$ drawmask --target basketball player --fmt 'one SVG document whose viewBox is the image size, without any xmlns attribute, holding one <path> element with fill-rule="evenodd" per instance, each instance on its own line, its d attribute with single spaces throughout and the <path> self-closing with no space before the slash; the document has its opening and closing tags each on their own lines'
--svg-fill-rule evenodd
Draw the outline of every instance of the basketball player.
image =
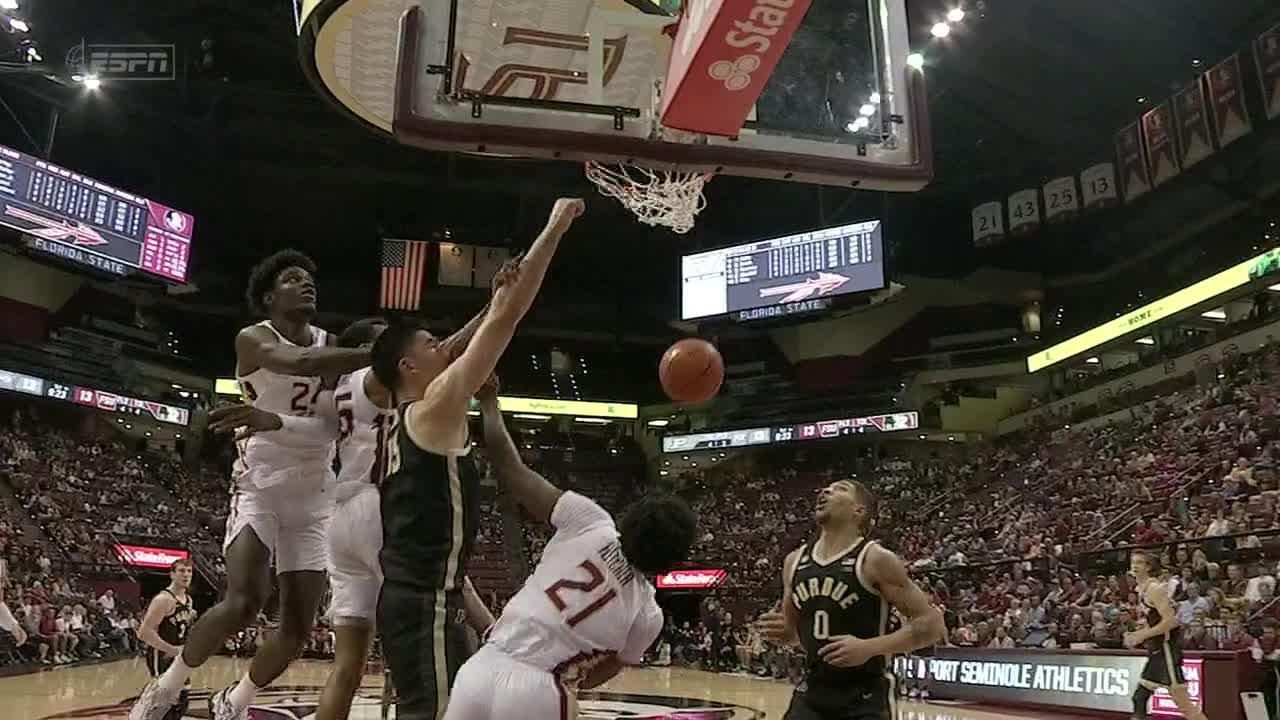
<svg viewBox="0 0 1280 720">
<path fill-rule="evenodd" d="M 152 599 L 137 633 L 139 639 L 151 648 L 146 657 L 148 671 L 153 679 L 160 677 L 182 650 L 182 644 L 197 616 L 189 594 L 193 571 L 192 563 L 184 558 L 173 562 L 169 572 L 171 580 L 168 586 Z M 187 687 L 180 691 L 179 701 L 165 716 L 166 720 L 181 720 L 187 709 Z"/>
<path fill-rule="evenodd" d="M 616 675 L 625 665 L 637 665 L 662 630 L 664 618 L 647 575 L 662 573 L 686 558 L 695 536 L 697 518 L 687 504 L 676 497 L 647 497 L 631 507 L 617 528 L 612 517 L 596 503 L 576 493 L 562 491 L 523 464 L 503 421 L 494 389 L 486 387 L 480 396 L 486 446 L 497 480 L 535 518 L 557 528 L 530 578 L 506 606 L 486 645 L 459 670 L 445 720 L 548 720 L 576 717 L 576 689 L 596 687 Z"/>
<path fill-rule="evenodd" d="M 279 582 L 280 626 L 256 652 L 247 674 L 237 683 L 210 697 L 211 720 L 244 720 L 257 691 L 279 676 L 301 651 L 310 632 L 325 588 L 325 533 L 333 503 L 332 440 L 300 439 L 290 443 L 284 437 L 251 436 L 238 444 L 239 455 L 233 473 L 235 485 L 224 550 L 228 584 L 222 600 L 196 621 L 180 654 L 161 677 L 149 684 L 130 712 L 130 720 L 160 720 L 175 703 L 193 668 L 201 666 L 230 636 L 252 623 L 272 592 L 270 572 L 273 559 Z M 236 339 L 237 374 L 243 397 L 255 407 L 281 415 L 304 416 L 314 414 L 321 397 L 322 376 L 338 376 L 369 365 L 368 350 L 331 347 L 327 332 L 310 324 L 316 312 L 315 266 L 308 256 L 287 249 L 265 259 L 252 270 L 247 293 L 250 307 L 270 319 L 242 329 Z"/>
<path fill-rule="evenodd" d="M 933 644 L 943 635 L 943 618 L 924 592 L 910 579 L 901 558 L 868 538 L 877 512 L 875 497 L 860 482 L 841 479 L 820 491 L 816 509 L 819 538 L 790 553 L 784 561 L 782 611 L 766 613 L 757 621 L 762 633 L 773 641 L 801 645 L 806 654 L 806 676 L 794 692 L 785 720 L 890 720 L 894 695 L 888 662 L 891 657 Z M 889 634 L 887 627 L 890 605 L 903 617 L 902 628 Z"/>
<path fill-rule="evenodd" d="M 1170 600 L 1166 584 L 1159 580 L 1159 562 L 1154 555 L 1142 551 L 1131 554 L 1130 569 L 1137 582 L 1137 590 L 1147 611 L 1146 627 L 1124 634 L 1125 647 L 1134 648 L 1145 645 L 1148 653 L 1148 658 L 1133 697 L 1133 719 L 1144 720 L 1148 717 L 1147 705 L 1156 688 L 1165 687 L 1186 720 L 1206 720 L 1204 713 L 1189 697 L 1182 667 L 1181 633 L 1175 610 Z"/>
<path fill-rule="evenodd" d="M 478 479 L 467 435 L 467 403 L 490 375 L 535 298 L 560 239 L 585 208 L 581 200 L 558 199 L 546 226 L 511 277 L 493 295 L 489 309 L 469 345 L 453 360 L 427 330 L 408 324 L 390 326 L 379 338 L 373 348 L 373 371 L 380 382 L 393 390 L 400 405 L 398 430 L 387 446 L 387 477 L 380 490 L 384 541 L 380 557 L 384 578 L 378 613 L 384 652 L 397 692 L 397 720 L 438 720 L 443 716 L 451 683 L 466 653 L 461 573 L 471 553 L 478 519 Z"/>
<path fill-rule="evenodd" d="M 336 639 L 334 663 L 316 709 L 316 720 L 340 720 L 347 717 L 355 694 L 360 685 L 373 637 L 376 605 L 382 582 L 378 554 L 382 544 L 382 528 L 377 489 L 384 476 L 384 450 L 387 439 L 394 436 L 396 417 L 393 397 L 367 367 L 340 377 L 331 402 L 313 417 L 280 416 L 246 405 L 221 408 L 211 413 L 211 429 L 217 432 L 242 430 L 241 434 L 278 433 L 323 435 L 336 442 L 340 469 L 334 494 L 336 503 L 328 533 L 327 552 L 331 599 L 329 611 Z M 369 318 L 352 323 L 339 337 L 338 347 L 370 346 L 387 326 L 385 318 Z M 482 635 L 493 623 L 493 618 L 467 578 L 463 584 L 469 623 Z M 444 343 L 463 348 L 484 312 Z"/>
<path fill-rule="evenodd" d="M 27 634 L 10 610 L 5 601 L 5 591 L 10 582 L 9 578 L 7 561 L 0 556 L 0 630 L 4 630 L 13 636 L 16 648 L 22 646 L 27 641 Z M 4 546 L 0 546 L 1 551 Z"/>
</svg>

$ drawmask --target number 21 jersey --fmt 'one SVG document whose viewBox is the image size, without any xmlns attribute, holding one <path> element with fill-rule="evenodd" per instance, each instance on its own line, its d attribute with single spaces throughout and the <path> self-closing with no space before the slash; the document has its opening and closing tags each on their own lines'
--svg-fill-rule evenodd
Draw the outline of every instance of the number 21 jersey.
<svg viewBox="0 0 1280 720">
<path fill-rule="evenodd" d="M 586 497 L 567 491 L 558 500 L 550 519 L 557 532 L 546 546 L 532 575 L 506 606 L 490 635 L 490 645 L 507 655 L 532 666 L 554 671 L 569 679 L 602 656 L 617 655 L 624 664 L 638 664 L 663 627 L 663 614 L 655 599 L 655 589 L 643 575 L 630 566 L 622 552 L 615 523 L 609 513 Z"/>
</svg>

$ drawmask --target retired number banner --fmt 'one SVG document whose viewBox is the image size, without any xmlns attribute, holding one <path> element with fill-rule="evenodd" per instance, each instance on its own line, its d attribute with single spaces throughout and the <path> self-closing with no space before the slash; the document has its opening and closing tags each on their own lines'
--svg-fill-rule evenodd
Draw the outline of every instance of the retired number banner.
<svg viewBox="0 0 1280 720">
<path fill-rule="evenodd" d="M 1017 236 L 1033 232 L 1040 227 L 1040 214 L 1038 190 L 1034 188 L 1030 188 L 1013 193 L 1008 197 L 1009 223 L 1010 234 Z"/>
<path fill-rule="evenodd" d="M 1209 70 L 1205 75 L 1209 90 L 1209 95 L 1219 147 L 1224 147 L 1251 132 L 1252 125 L 1244 100 L 1239 59 L 1234 55 Z"/>
<path fill-rule="evenodd" d="M 1176 177 L 1181 172 L 1171 131 L 1173 127 L 1172 116 L 1168 101 L 1153 108 L 1142 116 L 1143 136 L 1148 158 L 1152 184 L 1157 187 Z"/>
<path fill-rule="evenodd" d="M 1280 25 L 1276 25 L 1260 35 L 1254 42 L 1254 51 L 1267 117 L 1273 119 L 1280 115 Z"/>
<path fill-rule="evenodd" d="M 973 242 L 976 247 L 983 247 L 993 245 L 1004 237 L 1003 208 L 1000 202 L 994 201 L 979 205 L 972 210 L 972 219 Z"/>
<path fill-rule="evenodd" d="M 1110 163 L 1101 163 L 1085 169 L 1080 175 L 1081 193 L 1084 208 L 1092 210 L 1117 204 L 1119 199 L 1117 186 L 1115 178 L 1115 167 Z"/>
<path fill-rule="evenodd" d="M 1141 142 L 1138 122 L 1134 123 L 1116 132 L 1115 143 L 1121 186 L 1125 202 L 1130 203 L 1151 190 L 1151 182 Z"/>
<path fill-rule="evenodd" d="M 1045 207 L 1045 220 L 1051 223 L 1066 221 L 1075 216 L 1079 210 L 1079 203 L 1075 178 L 1070 176 L 1049 180 L 1043 187 L 1043 192 Z"/>
<path fill-rule="evenodd" d="M 1214 151 L 1201 78 L 1198 78 L 1174 96 L 1174 105 L 1177 121 L 1177 134 L 1183 169 L 1189 168 L 1211 155 Z"/>
</svg>

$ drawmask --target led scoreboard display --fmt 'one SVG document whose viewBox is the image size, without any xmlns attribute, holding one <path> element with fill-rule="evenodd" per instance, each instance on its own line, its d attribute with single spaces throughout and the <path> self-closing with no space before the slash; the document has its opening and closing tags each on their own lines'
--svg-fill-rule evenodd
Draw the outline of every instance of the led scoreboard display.
<svg viewBox="0 0 1280 720">
<path fill-rule="evenodd" d="M 672 453 L 721 448 L 732 448 L 817 439 L 831 438 L 856 434 L 913 430 L 919 427 L 918 412 L 902 412 L 859 417 L 827 420 L 790 425 L 664 436 L 662 440 L 663 453 Z"/>
<path fill-rule="evenodd" d="M 22 232 L 29 247 L 118 276 L 138 271 L 182 283 L 187 277 L 194 220 L 190 215 L 15 150 L 0 145 L 0 225 Z"/>
<path fill-rule="evenodd" d="M 110 412 L 151 418 L 161 422 L 183 426 L 189 425 L 191 411 L 187 408 L 127 396 L 83 386 L 75 386 L 0 368 L 0 391 L 14 392 L 43 397 L 53 400 L 69 402 Z"/>
<path fill-rule="evenodd" d="M 682 320 L 730 314 L 739 320 L 752 320 L 824 309 L 830 305 L 830 297 L 882 289 L 886 284 L 881 221 L 873 220 L 754 242 L 682 257 Z"/>
</svg>

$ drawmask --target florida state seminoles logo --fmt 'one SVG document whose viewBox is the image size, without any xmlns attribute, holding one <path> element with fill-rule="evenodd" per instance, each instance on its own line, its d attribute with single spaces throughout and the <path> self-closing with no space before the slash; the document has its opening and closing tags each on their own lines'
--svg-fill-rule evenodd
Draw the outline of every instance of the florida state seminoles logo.
<svg viewBox="0 0 1280 720">
<path fill-rule="evenodd" d="M 689 698 L 589 691 L 579 693 L 579 719 L 584 720 L 624 720 L 632 718 L 645 718 L 649 720 L 763 720 L 765 713 L 754 709 L 716 701 Z M 261 693 L 250 709 L 249 720 L 314 720 L 321 687 L 293 687 L 271 688 Z M 349 720 L 395 720 L 395 707 L 383 708 L 380 686 L 361 687 L 353 702 Z M 133 698 L 117 704 L 88 708 L 46 717 L 42 720 L 126 720 Z M 193 690 L 190 696 L 189 711 L 183 720 L 210 720 L 207 705 L 210 692 L 206 690 Z"/>
</svg>

